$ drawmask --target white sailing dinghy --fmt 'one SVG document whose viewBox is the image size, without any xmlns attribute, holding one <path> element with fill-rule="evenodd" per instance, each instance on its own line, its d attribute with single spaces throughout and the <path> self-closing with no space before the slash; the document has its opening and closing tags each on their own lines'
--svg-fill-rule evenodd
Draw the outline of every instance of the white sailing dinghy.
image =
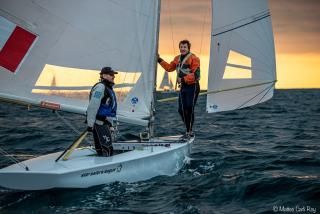
<svg viewBox="0 0 320 214">
<path fill-rule="evenodd" d="M 161 92 L 172 92 L 174 91 L 174 87 L 172 81 L 169 77 L 169 76 L 168 72 L 165 72 L 162 80 L 160 85 L 160 89 L 164 91 Z"/>
<path fill-rule="evenodd" d="M 0 185 L 7 188 L 27 190 L 37 190 L 55 188 L 83 188 L 115 181 L 133 182 L 148 179 L 158 175 L 173 175 L 182 167 L 186 158 L 190 153 L 194 138 L 183 141 L 179 140 L 179 136 L 156 138 L 152 136 L 156 66 L 156 59 L 159 30 L 160 0 L 127 0 L 115 1 L 97 0 L 93 1 L 63 0 L 48 1 L 44 0 L 2 0 L 0 4 L 0 27 L 1 33 L 0 42 L 0 96 L 2 100 L 29 105 L 35 105 L 45 108 L 85 114 L 89 90 L 96 81 L 100 68 L 106 65 L 113 67 L 119 72 L 116 82 L 116 91 L 119 104 L 118 117 L 119 121 L 148 127 L 151 134 L 150 139 L 146 141 L 119 142 L 114 144 L 114 149 L 122 152 L 111 157 L 97 157 L 91 148 L 76 149 L 66 161 L 56 161 L 62 152 L 42 156 L 9 166 L 0 170 Z M 266 101 L 272 97 L 275 80 L 275 62 L 273 36 L 267 0 L 244 0 L 240 3 L 236 0 L 212 0 L 213 15 L 211 52 L 208 85 L 207 112 L 216 112 L 237 109 Z M 233 77 L 232 71 L 241 76 Z"/>
</svg>

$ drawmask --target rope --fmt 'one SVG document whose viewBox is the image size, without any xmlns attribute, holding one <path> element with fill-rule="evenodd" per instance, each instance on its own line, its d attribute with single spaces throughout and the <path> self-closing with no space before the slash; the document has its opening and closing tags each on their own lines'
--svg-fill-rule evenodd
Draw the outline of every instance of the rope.
<svg viewBox="0 0 320 214">
<path fill-rule="evenodd" d="M 19 160 L 15 158 L 7 152 L 4 150 L 0 148 L 0 153 L 4 156 L 6 157 L 14 163 L 19 165 L 24 168 L 25 168 L 26 171 L 29 171 L 29 169 L 27 165 L 20 162 L 19 161 Z"/>
<path fill-rule="evenodd" d="M 182 115 L 184 124 L 186 125 L 185 117 L 184 113 L 184 109 L 182 99 L 181 87 L 180 85 L 180 89 L 179 93 L 180 97 L 179 95 L 182 109 Z"/>
<path fill-rule="evenodd" d="M 251 85 L 244 86 L 232 88 L 225 89 L 219 90 L 215 90 L 204 92 L 199 93 L 199 96 L 201 96 L 209 94 L 219 93 L 227 91 L 235 90 L 240 89 L 254 87 L 264 85 L 272 83 L 274 83 L 277 81 L 275 80 L 276 81 L 267 82 Z M 168 98 L 157 100 L 158 102 L 162 102 L 173 101 L 178 99 L 178 97 L 172 97 Z"/>
<path fill-rule="evenodd" d="M 192 106 L 191 118 L 190 123 L 190 128 L 193 128 L 191 126 L 193 121 L 194 113 L 195 100 L 196 92 L 196 85 L 198 84 L 194 84 L 194 92 Z"/>
<path fill-rule="evenodd" d="M 74 126 L 61 115 L 60 114 L 58 111 L 55 111 L 55 112 L 58 117 L 59 118 L 71 129 L 77 134 L 79 134 L 77 135 L 81 134 L 81 132 L 77 130 Z M 93 146 L 93 144 L 89 141 L 85 139 L 83 140 L 91 146 Z"/>
</svg>

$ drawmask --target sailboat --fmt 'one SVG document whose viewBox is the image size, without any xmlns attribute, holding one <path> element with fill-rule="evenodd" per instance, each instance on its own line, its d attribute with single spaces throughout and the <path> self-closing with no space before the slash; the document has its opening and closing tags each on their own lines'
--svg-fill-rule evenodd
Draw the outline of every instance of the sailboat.
<svg viewBox="0 0 320 214">
<path fill-rule="evenodd" d="M 88 103 L 87 97 L 90 89 L 95 82 L 101 67 L 110 66 L 119 72 L 115 89 L 119 103 L 118 118 L 120 122 L 146 127 L 147 135 L 140 140 L 114 143 L 114 148 L 118 153 L 110 157 L 97 157 L 91 147 L 77 149 L 67 158 L 59 159 L 63 151 L 42 156 L 14 164 L 0 169 L 0 186 L 13 189 L 28 190 L 36 190 L 56 188 L 84 188 L 116 181 L 131 182 L 146 180 L 159 175 L 174 175 L 181 169 L 190 153 L 194 138 L 181 140 L 179 136 L 155 137 L 153 133 L 154 119 L 156 66 L 159 32 L 160 0 L 126 0 L 116 1 L 96 0 L 92 1 L 64 0 L 47 1 L 43 0 L 1 0 L 0 9 L 1 50 L 0 55 L 0 100 L 26 105 L 32 105 L 47 109 L 84 114 Z M 244 0 L 240 3 L 236 0 L 212 0 L 213 17 L 210 60 L 207 97 L 207 112 L 211 113 L 239 109 L 266 101 L 272 97 L 276 79 L 275 72 L 275 58 L 273 36 L 267 0 Z M 233 72 L 240 76 L 234 77 Z"/>
<path fill-rule="evenodd" d="M 162 92 L 172 92 L 174 91 L 174 87 L 172 81 L 169 77 L 169 76 L 168 72 L 165 72 L 162 80 L 160 85 L 160 89 L 162 89 Z"/>
</svg>

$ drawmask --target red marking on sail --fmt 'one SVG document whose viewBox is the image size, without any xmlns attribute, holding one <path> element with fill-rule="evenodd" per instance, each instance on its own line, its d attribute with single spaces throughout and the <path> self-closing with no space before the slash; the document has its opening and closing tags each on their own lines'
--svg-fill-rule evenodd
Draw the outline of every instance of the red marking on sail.
<svg viewBox="0 0 320 214">
<path fill-rule="evenodd" d="M 50 109 L 56 110 L 60 110 L 60 104 L 49 102 L 45 101 L 41 101 L 40 106 L 40 107 Z"/>
<path fill-rule="evenodd" d="M 15 73 L 18 67 L 27 53 L 31 47 L 37 36 L 29 32 L 18 26 L 16 26 L 14 30 L 8 39 L 3 47 L 0 51 L 0 66 L 1 66 L 14 73 Z"/>
</svg>

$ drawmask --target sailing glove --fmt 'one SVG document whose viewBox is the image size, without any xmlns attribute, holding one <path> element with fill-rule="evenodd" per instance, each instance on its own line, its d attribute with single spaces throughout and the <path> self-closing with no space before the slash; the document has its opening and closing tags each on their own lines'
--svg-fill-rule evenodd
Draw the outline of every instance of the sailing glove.
<svg viewBox="0 0 320 214">
<path fill-rule="evenodd" d="M 158 56 L 158 58 L 157 62 L 160 63 L 164 60 L 158 55 L 160 54 L 156 55 Z"/>
<path fill-rule="evenodd" d="M 92 132 L 93 130 L 93 128 L 88 126 L 87 129 L 88 132 Z"/>
</svg>

